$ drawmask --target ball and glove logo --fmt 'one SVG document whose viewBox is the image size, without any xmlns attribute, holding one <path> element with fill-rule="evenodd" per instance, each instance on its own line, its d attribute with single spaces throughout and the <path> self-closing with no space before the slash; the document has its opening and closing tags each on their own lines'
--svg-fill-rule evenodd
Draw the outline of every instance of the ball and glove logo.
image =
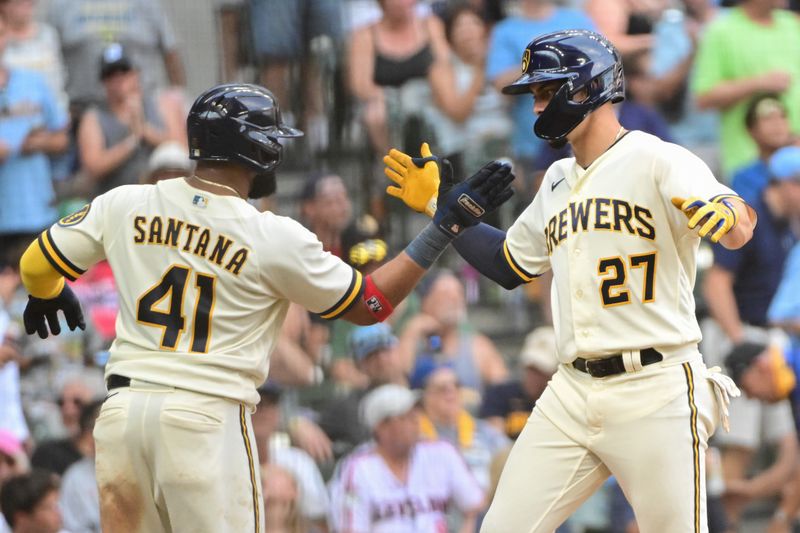
<svg viewBox="0 0 800 533">
<path fill-rule="evenodd" d="M 62 227 L 66 227 L 73 226 L 81 222 L 86 216 L 90 210 L 91 204 L 87 204 L 77 211 L 62 218 L 58 221 L 58 225 Z"/>
</svg>

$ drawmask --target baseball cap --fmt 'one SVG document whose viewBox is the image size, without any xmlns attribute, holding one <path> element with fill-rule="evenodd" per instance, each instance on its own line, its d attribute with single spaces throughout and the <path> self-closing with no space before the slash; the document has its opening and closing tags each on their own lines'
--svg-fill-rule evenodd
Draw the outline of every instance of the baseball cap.
<svg viewBox="0 0 800 533">
<path fill-rule="evenodd" d="M 148 171 L 151 172 L 162 169 L 183 170 L 190 172 L 193 167 L 193 163 L 189 156 L 188 149 L 181 143 L 174 141 L 166 141 L 157 146 L 148 159 Z"/>
<path fill-rule="evenodd" d="M 102 53 L 100 63 L 100 80 L 104 80 L 117 72 L 127 72 L 133 70 L 133 64 L 120 43 L 112 43 L 105 47 Z"/>
<path fill-rule="evenodd" d="M 769 169 L 773 179 L 780 181 L 792 180 L 796 180 L 800 181 L 800 147 L 796 146 L 787 146 L 776 151 L 769 159 Z"/>
<path fill-rule="evenodd" d="M 357 361 L 361 361 L 373 353 L 381 349 L 393 346 L 397 343 L 397 338 L 392 332 L 391 328 L 386 323 L 378 323 L 368 326 L 360 326 L 353 329 L 348 338 L 348 342 L 353 358 Z"/>
<path fill-rule="evenodd" d="M 388 418 L 404 414 L 413 409 L 419 398 L 418 393 L 398 384 L 386 384 L 376 388 L 366 395 L 360 403 L 361 417 L 366 426 L 372 431 L 382 422 Z"/>
<path fill-rule="evenodd" d="M 453 362 L 438 362 L 431 357 L 423 356 L 419 356 L 416 361 L 415 366 L 409 378 L 409 383 L 412 389 L 425 389 L 429 377 L 437 371 L 444 368 L 454 369 Z"/>
<path fill-rule="evenodd" d="M 555 334 L 553 328 L 548 326 L 544 326 L 535 329 L 526 336 L 524 343 L 519 356 L 520 365 L 524 367 L 532 366 L 544 373 L 553 374 L 556 370 L 559 363 L 556 354 L 556 343 Z"/>
</svg>

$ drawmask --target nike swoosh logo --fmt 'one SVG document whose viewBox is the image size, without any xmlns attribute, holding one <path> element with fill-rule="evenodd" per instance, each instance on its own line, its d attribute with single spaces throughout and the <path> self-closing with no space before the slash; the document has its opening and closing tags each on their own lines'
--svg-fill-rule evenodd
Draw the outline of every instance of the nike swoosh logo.
<svg viewBox="0 0 800 533">
<path fill-rule="evenodd" d="M 551 192 L 563 181 L 564 181 L 565 178 L 561 178 L 561 179 L 551 185 Z"/>
</svg>

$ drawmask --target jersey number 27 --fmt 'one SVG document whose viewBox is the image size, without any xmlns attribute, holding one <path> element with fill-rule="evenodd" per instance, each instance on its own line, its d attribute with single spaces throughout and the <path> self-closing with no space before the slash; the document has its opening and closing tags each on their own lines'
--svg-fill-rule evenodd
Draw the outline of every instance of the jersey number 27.
<svg viewBox="0 0 800 533">
<path fill-rule="evenodd" d="M 186 322 L 183 310 L 183 305 L 186 286 L 192 271 L 188 266 L 172 265 L 165 273 L 159 282 L 142 295 L 137 302 L 137 321 L 146 325 L 160 327 L 163 331 L 160 345 L 162 349 L 175 350 L 183 332 L 186 328 Z M 191 352 L 207 353 L 211 327 L 211 319 L 215 298 L 215 276 L 197 272 L 195 278 L 197 294 L 192 322 Z M 158 310 L 159 305 L 168 297 L 168 311 Z"/>
</svg>

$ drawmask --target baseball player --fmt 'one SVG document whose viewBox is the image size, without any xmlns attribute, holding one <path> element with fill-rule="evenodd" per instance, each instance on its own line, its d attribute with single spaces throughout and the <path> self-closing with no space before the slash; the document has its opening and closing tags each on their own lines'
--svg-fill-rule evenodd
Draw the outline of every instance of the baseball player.
<svg viewBox="0 0 800 533">
<path fill-rule="evenodd" d="M 81 309 L 64 278 L 73 280 L 102 258 L 108 259 L 116 279 L 120 304 L 116 332 L 105 374 L 109 393 L 95 426 L 96 466 L 103 529 L 107 532 L 262 532 L 263 509 L 250 414 L 258 400 L 256 387 L 266 379 L 268 360 L 291 301 L 327 319 L 341 318 L 363 324 L 384 320 L 452 239 L 450 226 L 467 227 L 510 197 L 511 168 L 496 162 L 487 165 L 444 199 L 443 211 L 403 252 L 367 277 L 324 250 L 315 236 L 291 219 L 257 211 L 245 199 L 270 194 L 275 188 L 275 169 L 281 161 L 281 138 L 296 138 L 303 133 L 282 123 L 279 106 L 269 91 L 258 86 L 229 84 L 212 88 L 195 100 L 188 117 L 190 156 L 198 162 L 195 173 L 187 177 L 115 188 L 52 226 L 30 245 L 21 262 L 21 274 L 31 295 L 23 317 L 27 331 L 44 337 L 61 332 L 57 312 L 62 311 L 70 328 L 84 327 Z"/>
<path fill-rule="evenodd" d="M 484 224 L 468 230 L 454 244 L 461 255 L 484 274 L 509 289 L 553 269 L 552 305 L 560 364 L 514 446 L 483 525 L 483 532 L 551 532 L 613 473 L 633 507 L 642 533 L 706 532 L 704 456 L 708 440 L 720 419 L 725 423 L 727 396 L 739 392 L 729 378 L 703 365 L 692 292 L 699 239 L 704 236 L 729 248 L 739 248 L 751 238 L 755 220 L 748 206 L 728 188 L 718 183 L 704 163 L 686 150 L 639 131 L 625 131 L 618 122 L 612 104 L 623 100 L 624 82 L 619 53 L 604 37 L 591 31 L 571 30 L 542 35 L 530 42 L 522 57 L 522 76 L 503 90 L 507 94 L 532 94 L 536 135 L 555 145 L 570 143 L 575 157 L 557 161 L 547 171 L 537 195 L 506 233 Z M 437 163 L 430 157 L 415 162 L 396 150 L 385 158 L 387 174 L 399 184 L 392 192 L 420 212 L 429 202 L 410 203 L 407 188 L 430 190 Z"/>
</svg>

